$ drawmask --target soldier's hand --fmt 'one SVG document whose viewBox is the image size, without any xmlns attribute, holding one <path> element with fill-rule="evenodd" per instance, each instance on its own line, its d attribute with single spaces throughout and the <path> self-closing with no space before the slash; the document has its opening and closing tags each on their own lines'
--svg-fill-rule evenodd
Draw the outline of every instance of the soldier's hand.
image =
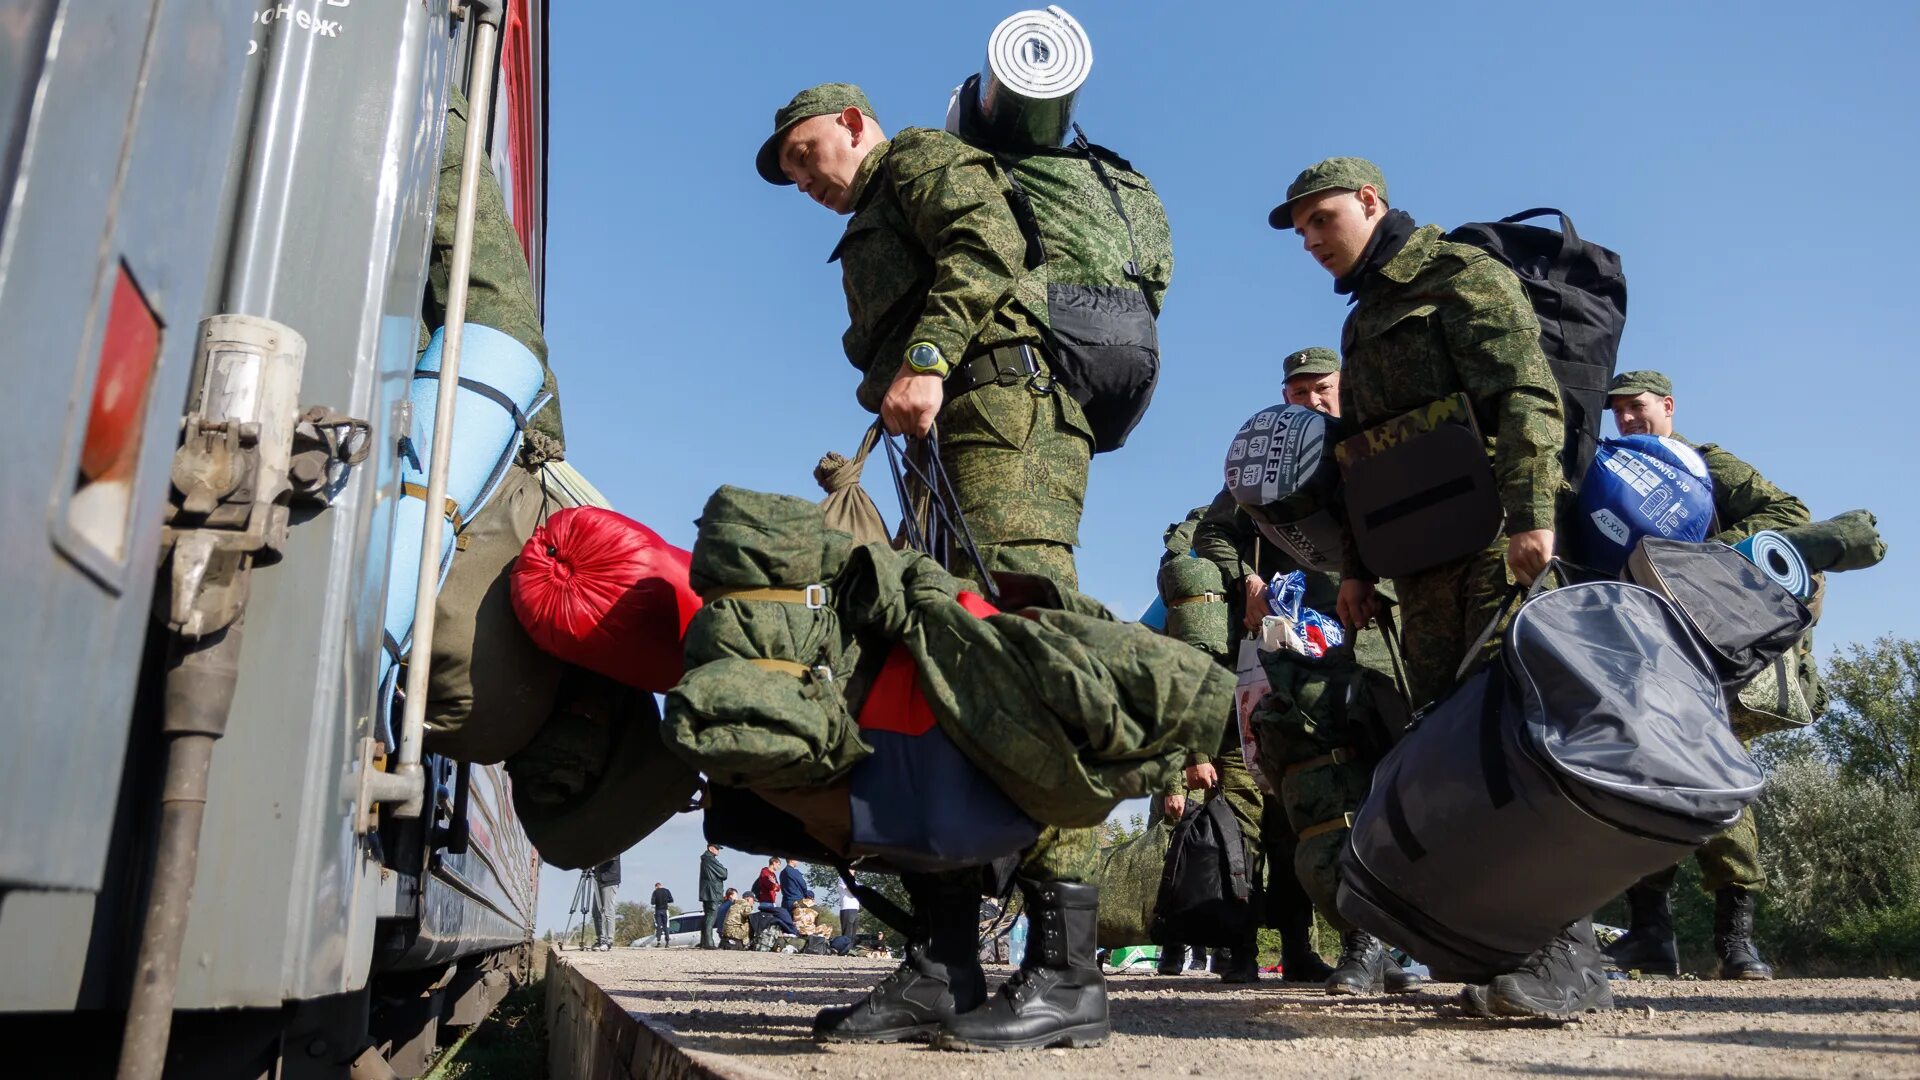
<svg viewBox="0 0 1920 1080">
<path fill-rule="evenodd" d="M 1183 816 L 1185 807 L 1185 796 L 1180 793 L 1170 793 L 1163 796 L 1162 803 L 1163 814 L 1168 818 L 1177 819 Z"/>
<path fill-rule="evenodd" d="M 1545 569 L 1553 553 L 1555 535 L 1552 529 L 1537 529 L 1510 535 L 1507 556 L 1508 566 L 1517 581 L 1530 586 Z"/>
<path fill-rule="evenodd" d="M 1218 785 L 1218 777 L 1217 772 L 1212 762 L 1205 762 L 1187 766 L 1185 780 L 1189 789 L 1199 788 L 1211 790 Z"/>
<path fill-rule="evenodd" d="M 1350 631 L 1356 632 L 1374 619 L 1378 612 L 1375 584 L 1356 578 L 1346 578 L 1341 583 L 1336 604 L 1336 614 L 1343 625 Z"/>
<path fill-rule="evenodd" d="M 915 373 L 904 361 L 881 403 L 880 415 L 886 430 L 894 434 L 924 437 L 929 433 L 944 401 L 944 380 L 940 375 Z"/>
<path fill-rule="evenodd" d="M 1243 580 L 1244 596 L 1244 606 L 1243 623 L 1246 630 L 1253 631 L 1260 630 L 1263 618 L 1268 614 L 1267 585 L 1256 575 L 1249 575 Z"/>
</svg>

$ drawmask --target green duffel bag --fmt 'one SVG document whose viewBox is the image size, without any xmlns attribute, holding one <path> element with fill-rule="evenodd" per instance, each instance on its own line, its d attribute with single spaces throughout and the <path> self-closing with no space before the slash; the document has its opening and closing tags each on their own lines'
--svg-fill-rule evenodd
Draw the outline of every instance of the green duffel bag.
<svg viewBox="0 0 1920 1080">
<path fill-rule="evenodd" d="M 1210 561 L 1190 555 L 1177 555 L 1164 560 L 1158 572 L 1158 589 L 1166 610 L 1165 635 L 1218 657 L 1226 656 L 1231 644 L 1230 610 L 1219 568 Z"/>
<path fill-rule="evenodd" d="M 425 750 L 478 765 L 498 763 L 526 746 L 551 714 L 565 664 L 539 649 L 514 615 L 510 593 L 510 569 L 529 536 L 547 514 L 572 503 L 561 495 L 545 490 L 538 476 L 516 464 L 509 467 L 494 498 L 457 534 L 457 551 L 438 596 L 427 692 Z"/>
<path fill-rule="evenodd" d="M 1100 885 L 1097 921 L 1097 947 L 1110 949 L 1147 944 L 1151 941 L 1150 933 L 1167 853 L 1170 846 L 1173 822 L 1159 815 L 1140 836 L 1101 851 Z"/>
<path fill-rule="evenodd" d="M 567 666 L 557 708 L 528 745 L 505 761 L 513 786 L 513 808 L 544 861 L 567 870 L 595 866 L 633 846 L 679 812 L 687 809 L 699 785 L 699 776 L 661 742 L 658 713 L 652 695 L 580 668 Z"/>
</svg>

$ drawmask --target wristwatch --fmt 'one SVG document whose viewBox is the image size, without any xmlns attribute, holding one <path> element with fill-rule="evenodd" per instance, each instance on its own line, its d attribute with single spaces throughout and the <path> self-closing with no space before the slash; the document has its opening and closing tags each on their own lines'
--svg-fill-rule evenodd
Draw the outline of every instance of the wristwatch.
<svg viewBox="0 0 1920 1080">
<path fill-rule="evenodd" d="M 919 342 L 910 346 L 906 357 L 908 365 L 917 374 L 937 375 L 943 377 L 949 372 L 950 366 L 936 346 L 928 342 Z"/>
</svg>

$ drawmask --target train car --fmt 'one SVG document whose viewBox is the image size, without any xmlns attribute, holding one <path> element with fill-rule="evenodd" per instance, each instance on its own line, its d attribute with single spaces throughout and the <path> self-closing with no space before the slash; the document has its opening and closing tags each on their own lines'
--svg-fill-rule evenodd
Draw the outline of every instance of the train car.
<svg viewBox="0 0 1920 1080">
<path fill-rule="evenodd" d="M 531 960 L 538 856 L 515 818 L 507 774 L 427 756 L 410 782 L 397 768 L 375 687 L 409 385 L 415 366 L 449 88 L 490 102 L 487 152 L 538 286 L 545 261 L 545 0 L 0 0 L 0 369 L 9 375 L 11 452 L 0 480 L 0 928 L 0 1022 L 13 1075 L 220 1077 L 419 1076 L 443 1026 L 476 1023 Z M 290 503 L 247 507 L 248 486 L 272 469 L 273 426 L 208 420 L 214 375 L 294 347 L 305 345 L 293 394 L 308 419 L 306 481 Z M 173 917 L 179 962 L 160 1012 L 164 1058 L 144 1062 L 121 1042 L 132 1002 L 154 1008 L 149 916 L 157 895 L 192 887 Z M 183 657 L 204 658 L 232 701 L 203 731 L 171 705 Z M 197 768 L 205 802 L 180 795 L 196 768 L 177 764 L 182 732 L 212 747 Z M 175 812 L 199 816 L 197 858 L 186 858 L 165 822 Z M 217 500 L 194 501 L 218 468 L 238 469 Z M 204 621 L 220 602 L 241 613 L 227 624 Z M 422 810 L 398 813 L 409 781 Z"/>
</svg>

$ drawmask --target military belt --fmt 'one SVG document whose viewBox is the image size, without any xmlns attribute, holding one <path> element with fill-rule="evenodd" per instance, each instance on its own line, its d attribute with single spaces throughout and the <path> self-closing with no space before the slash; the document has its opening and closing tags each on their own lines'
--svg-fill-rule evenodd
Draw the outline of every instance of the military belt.
<svg viewBox="0 0 1920 1080">
<path fill-rule="evenodd" d="M 1353 760 L 1353 752 L 1348 748 L 1337 748 L 1330 753 L 1291 764 L 1284 769 L 1284 776 L 1290 778 L 1300 773 L 1332 765 L 1343 764 Z"/>
<path fill-rule="evenodd" d="M 1214 603 L 1225 602 L 1225 595 L 1215 592 L 1205 592 L 1197 595 L 1177 599 L 1169 602 L 1168 607 L 1174 607 L 1185 606 L 1198 603 Z"/>
<path fill-rule="evenodd" d="M 459 516 L 457 504 L 451 497 L 445 499 L 444 515 L 453 526 L 456 532 L 462 531 L 466 522 Z M 426 488 L 411 482 L 402 482 L 401 487 L 402 493 L 419 499 L 424 502 L 428 499 L 428 493 Z"/>
<path fill-rule="evenodd" d="M 824 608 L 827 604 L 827 590 L 824 584 L 811 584 L 802 589 L 745 587 L 741 588 L 725 588 L 711 591 L 702 598 L 709 603 L 724 599 L 802 604 L 810 609 Z"/>
<path fill-rule="evenodd" d="M 833 682 L 833 671 L 825 665 L 819 665 L 812 667 L 793 661 L 769 658 L 748 658 L 748 662 L 754 666 L 763 670 L 790 675 L 796 678 L 814 677 L 823 682 Z"/>
<path fill-rule="evenodd" d="M 1297 842 L 1303 842 L 1325 834 L 1344 829 L 1350 829 L 1355 815 L 1347 813 L 1337 818 L 1315 824 L 1298 832 L 1297 837 Z"/>
<path fill-rule="evenodd" d="M 949 400 L 988 384 L 1012 386 L 1031 379 L 1044 379 L 1043 389 L 1051 390 L 1052 380 L 1039 350 L 1028 344 L 1019 344 L 995 348 L 961 363 L 950 372 L 945 382 L 945 395 Z"/>
</svg>

